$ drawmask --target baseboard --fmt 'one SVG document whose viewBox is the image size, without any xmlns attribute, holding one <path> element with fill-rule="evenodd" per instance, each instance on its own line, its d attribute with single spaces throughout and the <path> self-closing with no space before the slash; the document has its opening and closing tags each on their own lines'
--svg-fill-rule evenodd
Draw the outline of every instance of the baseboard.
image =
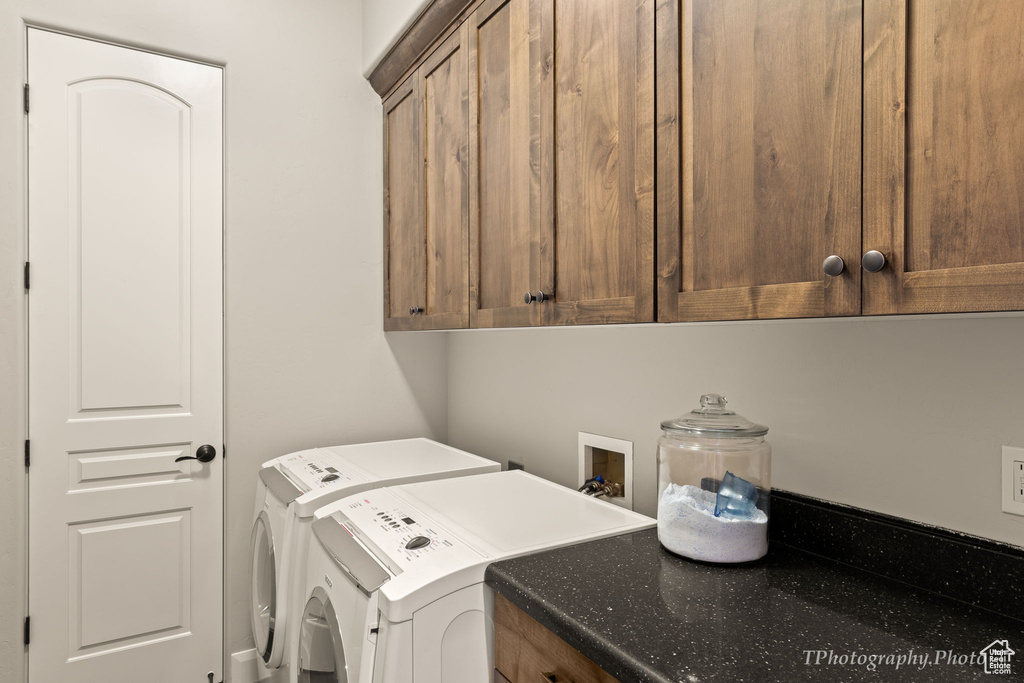
<svg viewBox="0 0 1024 683">
<path fill-rule="evenodd" d="M 230 670 L 228 680 L 224 683 L 258 683 L 258 679 L 257 654 L 254 648 L 231 654 L 230 662 Z"/>
</svg>

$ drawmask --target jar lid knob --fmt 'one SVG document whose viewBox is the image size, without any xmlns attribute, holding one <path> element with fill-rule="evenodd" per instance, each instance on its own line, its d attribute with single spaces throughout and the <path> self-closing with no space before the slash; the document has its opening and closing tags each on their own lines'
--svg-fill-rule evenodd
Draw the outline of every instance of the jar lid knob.
<svg viewBox="0 0 1024 683">
<path fill-rule="evenodd" d="M 702 408 L 724 409 L 728 401 L 726 397 L 718 394 L 710 393 L 712 394 L 705 394 L 701 396 L 700 400 Z"/>
<path fill-rule="evenodd" d="M 661 423 L 662 429 L 668 431 L 707 435 L 719 435 L 723 437 L 749 437 L 762 436 L 769 431 L 767 427 L 753 423 L 727 408 L 727 399 L 720 394 L 708 393 L 700 397 L 701 406 L 678 418 Z"/>
</svg>

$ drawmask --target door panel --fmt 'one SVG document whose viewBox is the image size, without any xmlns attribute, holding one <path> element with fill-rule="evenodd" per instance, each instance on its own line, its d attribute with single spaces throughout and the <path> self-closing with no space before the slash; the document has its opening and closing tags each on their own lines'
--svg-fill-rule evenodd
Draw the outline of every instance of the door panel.
<svg viewBox="0 0 1024 683">
<path fill-rule="evenodd" d="M 148 681 L 205 681 L 210 671 L 219 679 L 222 660 L 222 463 L 173 462 L 204 444 L 222 445 L 222 338 L 221 69 L 33 29 L 28 37 L 32 108 L 29 118 L 29 246 L 33 277 L 29 305 L 30 566 L 30 607 L 33 629 L 29 668 L 32 682 L 133 680 L 144 670 Z"/>
<path fill-rule="evenodd" d="M 468 216 L 469 212 L 468 157 L 469 112 L 468 93 L 468 66 L 464 40 L 467 27 L 463 26 L 426 61 L 421 70 L 424 111 L 426 207 L 425 219 L 426 241 L 426 280 L 425 313 L 420 322 L 424 329 L 468 327 L 468 304 Z"/>
<path fill-rule="evenodd" d="M 540 288 L 539 264 L 542 223 L 539 164 L 535 163 L 541 144 L 543 84 L 548 83 L 549 69 L 544 69 L 536 45 L 539 29 L 538 16 L 529 0 L 488 0 L 467 20 L 470 84 L 470 256 L 471 326 L 476 327 L 539 325 L 541 310 L 524 302 L 524 294 Z"/>
<path fill-rule="evenodd" d="M 387 101 L 384 108 L 385 174 L 385 330 L 415 329 L 415 320 L 409 308 L 424 308 L 426 295 L 424 213 L 425 207 L 422 111 L 418 77 L 414 74 Z"/>
<path fill-rule="evenodd" d="M 761 3 L 699 0 L 682 3 L 661 4 L 658 19 L 659 63 L 659 321 L 855 315 L 859 308 L 860 185 L 861 9 L 859 0 L 782 0 L 765 7 Z M 842 275 L 828 279 L 821 270 L 824 259 L 835 253 L 848 264 Z"/>
<path fill-rule="evenodd" d="M 141 484 L 164 483 L 190 480 L 191 469 L 187 462 L 174 462 L 177 458 L 190 455 L 188 450 L 189 444 L 169 444 L 169 445 L 145 448 L 134 447 L 93 451 L 69 451 L 69 470 L 68 493 L 92 489 L 114 489 L 132 487 Z"/>
<path fill-rule="evenodd" d="M 68 525 L 71 536 L 68 558 L 71 586 L 69 623 L 79 625 L 69 631 L 69 650 L 84 657 L 116 647 L 135 645 L 159 638 L 186 635 L 190 628 L 191 587 L 190 562 L 191 515 L 189 509 Z"/>
<path fill-rule="evenodd" d="M 555 299 L 544 304 L 548 324 L 574 324 L 653 321 L 654 197 L 654 0 L 593 0 L 554 0 L 541 24 L 553 27 L 554 63 L 554 145 L 550 152 L 552 163 L 541 170 L 551 175 L 541 186 L 553 190 L 554 219 L 553 256 L 541 278 Z"/>
<path fill-rule="evenodd" d="M 888 262 L 881 272 L 864 274 L 864 312 L 869 314 L 1015 310 L 1024 308 L 1024 98 L 1024 64 L 1019 57 L 1024 47 L 1024 8 L 1019 3 L 979 0 L 939 3 L 902 0 L 884 3 L 873 0 L 866 4 L 865 67 L 865 202 L 864 249 L 884 252 Z"/>
<path fill-rule="evenodd" d="M 188 182 L 190 162 L 191 111 L 185 102 L 152 85 L 121 79 L 98 78 L 69 85 L 68 95 L 77 125 L 69 129 L 70 169 L 79 182 L 71 185 L 71 242 L 70 279 L 81 295 L 73 301 L 72 372 L 75 410 L 72 417 L 103 411 L 121 413 L 143 409 L 149 415 L 158 406 L 177 413 L 188 409 L 189 380 L 190 260 L 189 249 Z M 121 316 L 137 323 L 129 327 L 116 324 Z M 147 169 L 130 175 L 121 169 Z M 146 238 L 139 238 L 140 226 L 146 226 Z M 125 246 L 130 247 L 133 258 L 125 258 Z M 118 177 L 117 186 L 106 179 Z"/>
</svg>

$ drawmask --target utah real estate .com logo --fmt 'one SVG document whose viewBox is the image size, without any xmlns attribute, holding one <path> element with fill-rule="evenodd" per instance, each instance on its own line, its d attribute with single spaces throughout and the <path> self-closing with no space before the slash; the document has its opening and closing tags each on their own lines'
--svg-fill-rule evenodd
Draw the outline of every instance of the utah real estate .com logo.
<svg viewBox="0 0 1024 683">
<path fill-rule="evenodd" d="M 984 673 L 989 674 L 1006 675 L 1011 674 L 1011 659 L 1016 653 L 1011 649 L 1007 640 L 1003 639 L 994 641 L 989 645 L 980 651 L 984 667 Z"/>
</svg>

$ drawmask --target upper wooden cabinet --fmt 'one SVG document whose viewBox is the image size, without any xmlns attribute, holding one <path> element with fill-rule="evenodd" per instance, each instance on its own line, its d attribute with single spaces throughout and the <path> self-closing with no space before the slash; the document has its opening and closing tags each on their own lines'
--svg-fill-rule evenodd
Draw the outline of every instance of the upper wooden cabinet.
<svg viewBox="0 0 1024 683">
<path fill-rule="evenodd" d="M 425 234 L 423 228 L 422 111 L 418 89 L 418 80 L 414 76 L 384 103 L 384 160 L 385 276 L 384 311 L 385 329 L 411 329 L 412 317 L 409 313 L 416 307 L 422 307 L 425 299 L 424 261 L 425 257 Z"/>
<path fill-rule="evenodd" d="M 469 110 L 466 51 L 464 47 L 465 30 L 460 30 L 439 46 L 414 74 L 384 104 L 385 176 L 385 330 L 467 328 L 468 324 L 468 243 L 469 195 L 468 156 Z"/>
<path fill-rule="evenodd" d="M 743 1 L 689 0 L 661 2 L 658 11 L 658 133 L 659 137 L 658 316 L 662 321 L 807 317 L 859 313 L 860 281 L 861 4 L 859 0 L 778 0 L 770 4 Z M 822 262 L 832 254 L 840 257 L 848 265 L 838 277 L 825 276 Z"/>
<path fill-rule="evenodd" d="M 1024 22 L 1024 2 L 989 0 L 934 2 L 930 0 L 865 0 L 864 249 L 881 251 L 886 257 L 886 266 L 877 273 L 864 273 L 863 311 L 867 314 L 1024 310 Z"/>
<path fill-rule="evenodd" d="M 541 240 L 541 274 L 537 287 L 553 300 L 534 303 L 544 309 L 547 324 L 581 324 L 653 321 L 654 315 L 654 0 L 551 0 L 542 3 L 541 64 L 552 73 L 553 101 L 550 107 L 541 102 L 541 115 L 553 121 L 553 135 L 540 134 L 541 161 L 542 213 L 547 229 Z"/>
<path fill-rule="evenodd" d="M 460 0 L 459 20 L 437 47 L 385 101 L 386 260 L 386 329 L 410 329 L 778 318 L 1024 309 L 1024 65 L 1024 4 L 1005 0 L 543 0 Z M 877 270 L 861 263 L 868 251 L 881 256 Z"/>
<path fill-rule="evenodd" d="M 470 313 L 472 327 L 510 327 L 542 324 L 542 309 L 524 300 L 524 293 L 534 291 L 540 284 L 540 244 L 548 223 L 541 214 L 540 138 L 543 127 L 540 113 L 543 85 L 548 82 L 547 71 L 539 58 L 537 39 L 540 31 L 539 14 L 531 0 L 487 0 L 469 17 L 470 163 Z"/>
<path fill-rule="evenodd" d="M 470 17 L 471 165 L 471 318 L 473 327 L 653 321 L 654 196 L 653 71 L 653 2 L 649 0 L 488 0 Z"/>
</svg>

